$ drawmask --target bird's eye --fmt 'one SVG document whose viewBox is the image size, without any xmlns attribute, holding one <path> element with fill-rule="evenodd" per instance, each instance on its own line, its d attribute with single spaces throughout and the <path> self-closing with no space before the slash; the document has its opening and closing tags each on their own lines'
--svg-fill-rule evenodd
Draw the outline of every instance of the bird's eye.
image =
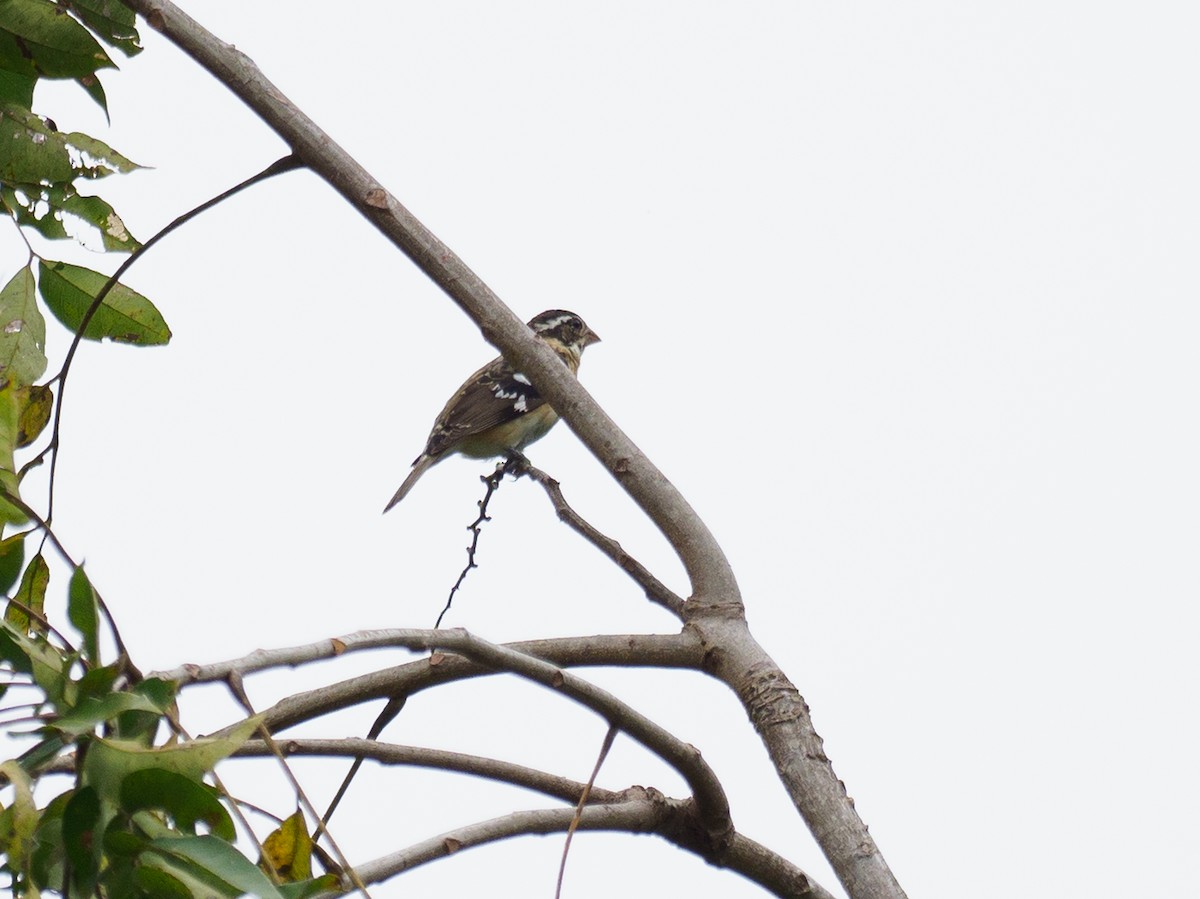
<svg viewBox="0 0 1200 899">
<path fill-rule="evenodd" d="M 568 324 L 571 329 L 577 331 L 582 330 L 583 324 L 581 320 L 577 317 L 573 317 L 568 320 Z"/>
</svg>

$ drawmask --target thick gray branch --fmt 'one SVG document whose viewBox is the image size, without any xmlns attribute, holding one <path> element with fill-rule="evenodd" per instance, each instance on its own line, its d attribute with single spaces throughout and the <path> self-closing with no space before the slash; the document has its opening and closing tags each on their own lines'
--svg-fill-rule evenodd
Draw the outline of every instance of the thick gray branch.
<svg viewBox="0 0 1200 899">
<path fill-rule="evenodd" d="M 444 244 L 355 160 L 270 82 L 246 55 L 217 38 L 168 0 L 123 0 L 232 91 L 282 137 L 305 164 L 330 185 L 398 247 L 469 315 L 489 341 L 526 374 L 559 414 L 660 529 L 680 557 L 691 582 L 694 595 L 741 602 L 736 580 L 719 544 L 683 496 L 620 429 L 572 375 L 566 372 L 556 354 L 532 332 L 451 249 Z"/>
<path fill-rule="evenodd" d="M 291 146 L 294 152 L 401 249 L 477 323 L 486 338 L 521 369 L 667 538 L 685 566 L 693 592 L 684 609 L 685 618 L 700 632 L 713 658 L 707 669 L 737 692 L 758 729 L 791 796 L 853 899 L 893 899 L 904 895 L 826 760 L 798 692 L 747 631 L 738 585 L 722 549 L 688 503 L 592 399 L 575 378 L 568 376 L 554 353 L 528 329 L 464 263 L 274 86 L 243 53 L 217 39 L 167 0 L 124 0 L 246 103 Z"/>
</svg>

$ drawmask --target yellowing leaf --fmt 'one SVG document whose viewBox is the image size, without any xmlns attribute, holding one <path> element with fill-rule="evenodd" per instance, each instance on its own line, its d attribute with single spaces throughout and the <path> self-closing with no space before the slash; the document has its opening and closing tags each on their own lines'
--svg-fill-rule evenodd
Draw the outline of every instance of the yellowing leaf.
<svg viewBox="0 0 1200 899">
<path fill-rule="evenodd" d="M 45 385 L 34 385 L 22 390 L 23 402 L 18 419 L 17 448 L 24 448 L 38 438 L 49 421 L 52 411 L 54 398 L 52 389 Z"/>
<path fill-rule="evenodd" d="M 284 883 L 294 883 L 309 879 L 312 875 L 311 857 L 313 844 L 302 812 L 297 810 L 263 841 L 263 857 L 258 864 L 269 874 L 273 871 Z"/>
<path fill-rule="evenodd" d="M 18 422 L 21 404 L 20 389 L 15 381 L 4 381 L 0 379 L 0 439 L 0 490 L 19 498 L 19 484 L 15 468 L 14 453 L 17 443 L 19 427 Z M 22 524 L 27 520 L 25 514 L 13 503 L 0 498 L 0 523 Z"/>
</svg>

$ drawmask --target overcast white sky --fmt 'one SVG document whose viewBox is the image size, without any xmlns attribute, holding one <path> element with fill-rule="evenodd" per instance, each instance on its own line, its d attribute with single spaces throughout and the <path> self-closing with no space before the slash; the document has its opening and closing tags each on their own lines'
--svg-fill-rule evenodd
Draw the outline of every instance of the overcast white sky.
<svg viewBox="0 0 1200 899">
<path fill-rule="evenodd" d="M 1182 895 L 1193 881 L 1200 785 L 1196 715 L 1200 425 L 1197 418 L 1200 183 L 1195 5 L 1183 3 L 435 3 L 288 4 L 207 0 L 185 8 L 245 53 L 452 247 L 524 318 L 552 306 L 575 309 L 605 338 L 585 359 L 580 378 L 705 516 L 736 566 L 753 630 L 805 694 L 834 764 L 900 880 L 913 898 Z M 86 348 L 68 389 L 57 524 L 115 610 L 143 669 L 214 660 L 365 628 L 431 625 L 460 567 L 484 463 L 454 460 L 431 471 L 398 510 L 380 517 L 449 391 L 493 353 L 462 314 L 314 176 L 294 172 L 224 205 L 155 249 L 126 279 L 158 303 L 176 335 L 169 349 Z M 67 86 L 39 98 L 61 129 L 93 132 L 152 169 L 100 188 L 139 237 L 286 152 L 222 87 L 147 29 L 145 54 L 105 77 L 114 127 Z M 502 487 L 474 571 L 447 621 L 491 639 L 673 630 L 673 622 L 558 524 L 540 492 L 526 482 Z M 732 696 L 697 675 L 597 672 L 595 678 L 699 747 L 729 786 L 735 824 L 837 889 Z M 536 689 L 503 682 L 468 684 L 413 700 L 389 738 L 498 756 L 586 778 L 604 725 Z M 358 859 L 541 799 L 470 781 L 403 771 L 369 772 L 335 819 L 335 833 Z M 763 895 L 756 887 L 649 838 L 581 836 L 567 874 L 567 896 Z M 470 851 L 373 892 L 374 896 L 551 895 L 561 841 L 550 837 Z M 669 550 L 565 427 L 531 450 L 580 510 L 682 591 L 680 570 Z M 614 789 L 641 782 L 680 795 L 683 785 L 622 738 L 598 782 Z M 228 764 L 226 778 L 287 812 L 289 791 L 268 767 L 243 776 Z M 259 704 L 320 678 L 288 672 L 250 685 Z M 311 733 L 361 736 L 369 716 L 339 716 Z M 325 679 L 398 660 L 400 655 L 347 659 Z M 190 707 L 196 732 L 223 724 L 232 712 Z M 22 264 L 23 244 L 0 232 L 4 272 Z M 113 261 L 54 245 L 44 255 L 103 266 Z M 336 773 L 300 765 L 320 801 Z"/>
</svg>

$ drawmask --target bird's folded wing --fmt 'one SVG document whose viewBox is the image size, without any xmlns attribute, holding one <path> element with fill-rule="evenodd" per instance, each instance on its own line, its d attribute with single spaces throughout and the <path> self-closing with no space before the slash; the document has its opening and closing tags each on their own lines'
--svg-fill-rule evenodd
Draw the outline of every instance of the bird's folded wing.
<svg viewBox="0 0 1200 899">
<path fill-rule="evenodd" d="M 434 457 L 463 439 L 483 432 L 519 417 L 544 405 L 545 401 L 524 375 L 514 372 L 502 358 L 497 358 L 474 374 L 449 401 L 439 416 L 429 437 L 425 453 Z"/>
</svg>

